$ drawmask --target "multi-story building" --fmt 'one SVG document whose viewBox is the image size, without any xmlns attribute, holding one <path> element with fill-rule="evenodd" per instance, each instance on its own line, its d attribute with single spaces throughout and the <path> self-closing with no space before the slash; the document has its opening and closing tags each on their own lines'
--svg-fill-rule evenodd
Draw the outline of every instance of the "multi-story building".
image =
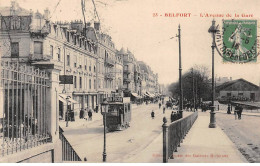
<svg viewBox="0 0 260 166">
<path fill-rule="evenodd" d="M 130 51 L 127 50 L 127 51 L 123 48 L 121 48 L 121 49 L 118 53 L 119 56 L 123 57 L 123 88 L 124 96 L 127 97 L 131 97 L 132 93 L 136 92 L 135 91 L 134 74 L 135 67 L 134 69 L 135 61 L 135 59 L 133 55 Z"/>
<path fill-rule="evenodd" d="M 150 67 L 143 62 L 141 61 L 139 61 L 137 62 L 140 68 L 141 72 L 141 76 L 142 80 L 141 83 L 142 95 L 148 95 L 150 97 L 154 97 L 158 95 L 159 95 L 159 89 L 158 78 L 158 74 L 154 74 Z"/>
<path fill-rule="evenodd" d="M 118 76 L 123 72 L 121 59 L 115 55 L 115 47 L 110 36 L 105 34 L 100 31 L 100 23 L 95 23 L 93 28 L 89 23 L 85 27 L 82 21 L 73 21 L 70 23 L 63 23 L 59 22 L 53 23 L 48 19 L 50 14 L 47 9 L 43 15 L 38 12 L 34 13 L 25 9 L 13 10 L 9 9 L 2 10 L 1 25 L 1 45 L 5 46 L 1 48 L 1 54 L 3 59 L 9 59 L 13 61 L 18 61 L 39 67 L 44 64 L 50 66 L 57 66 L 61 71 L 57 77 L 64 75 L 69 76 L 65 82 L 63 76 L 63 82 L 57 90 L 59 101 L 60 117 L 63 118 L 68 104 L 66 98 L 69 97 L 72 109 L 74 110 L 76 116 L 80 109 L 89 108 L 93 110 L 102 100 L 105 95 L 105 97 L 116 91 L 116 88 L 122 86 L 122 77 Z M 72 77 L 71 84 L 67 84 Z M 120 81 L 116 85 L 116 79 Z M 119 72 L 117 74 L 116 67 Z"/>
<path fill-rule="evenodd" d="M 115 67 L 116 71 L 115 69 L 116 74 L 115 75 L 117 93 L 119 93 L 122 97 L 123 95 L 123 73 L 124 71 L 123 58 L 119 53 L 119 51 L 117 51 L 116 56 L 116 65 Z"/>
</svg>

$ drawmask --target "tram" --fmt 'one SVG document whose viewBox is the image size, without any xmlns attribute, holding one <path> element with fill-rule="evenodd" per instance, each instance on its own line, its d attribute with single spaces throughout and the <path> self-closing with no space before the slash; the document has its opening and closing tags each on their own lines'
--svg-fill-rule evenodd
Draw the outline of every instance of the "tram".
<svg viewBox="0 0 260 166">
<path fill-rule="evenodd" d="M 131 108 L 130 97 L 109 97 L 106 99 L 107 103 L 102 103 L 102 109 L 101 113 L 104 117 L 104 114 L 106 114 L 106 126 L 108 131 L 112 131 L 123 130 L 129 127 L 130 127 L 131 115 Z"/>
</svg>

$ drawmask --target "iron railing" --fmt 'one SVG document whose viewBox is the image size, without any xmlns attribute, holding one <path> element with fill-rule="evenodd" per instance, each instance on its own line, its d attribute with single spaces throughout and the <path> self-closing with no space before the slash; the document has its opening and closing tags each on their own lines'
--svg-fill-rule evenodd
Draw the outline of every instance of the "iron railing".
<svg viewBox="0 0 260 166">
<path fill-rule="evenodd" d="M 47 129 L 47 127 L 46 104 L 47 82 L 49 79 L 45 71 L 41 71 L 31 66 L 21 65 L 17 62 L 1 61 L 1 65 L 0 88 L 0 123 L 1 121 L 0 130 L 0 156 L 3 156 L 27 149 L 46 143 L 51 140 Z"/>
<path fill-rule="evenodd" d="M 78 154 L 76 152 L 71 145 L 64 135 L 63 132 L 62 128 L 60 126 L 59 128 L 59 137 L 62 142 L 62 161 L 82 161 Z"/>
<path fill-rule="evenodd" d="M 164 163 L 168 162 L 169 157 L 170 158 L 173 159 L 173 154 L 174 150 L 176 152 L 178 146 L 179 148 L 180 144 L 196 120 L 198 116 L 198 112 L 197 111 L 186 117 L 173 122 L 171 124 L 167 125 L 167 121 L 165 117 L 164 119 L 163 129 L 163 161 Z"/>
</svg>

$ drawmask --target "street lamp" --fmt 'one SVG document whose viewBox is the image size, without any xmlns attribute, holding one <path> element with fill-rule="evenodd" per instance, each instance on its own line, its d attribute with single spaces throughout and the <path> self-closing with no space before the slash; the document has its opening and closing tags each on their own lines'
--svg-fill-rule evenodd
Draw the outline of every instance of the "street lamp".
<svg viewBox="0 0 260 166">
<path fill-rule="evenodd" d="M 67 107 L 66 116 L 65 115 L 66 119 L 66 127 L 68 127 L 68 120 L 69 116 L 68 112 L 69 108 L 68 105 L 70 97 L 71 96 L 67 96 L 66 99 L 67 103 Z"/>
<path fill-rule="evenodd" d="M 213 38 L 211 49 L 212 47 L 212 102 L 210 116 L 210 121 L 209 128 L 216 128 L 216 121 L 214 108 L 215 92 L 214 75 L 214 50 L 216 46 L 215 43 L 215 34 L 219 31 L 217 27 L 215 25 L 215 21 L 213 18 L 212 24 L 208 31 L 208 32 L 212 34 L 212 38 Z"/>
<path fill-rule="evenodd" d="M 179 110 L 180 116 L 182 119 L 183 115 L 183 97 L 182 82 L 182 69 L 181 54 L 181 29 L 179 24 L 178 29 L 178 35 L 177 35 L 179 42 L 179 91 L 180 95 Z"/>
<path fill-rule="evenodd" d="M 104 99 L 104 101 L 101 105 L 102 107 L 101 112 L 103 116 L 104 131 L 104 141 L 103 156 L 103 162 L 106 162 L 106 155 L 107 157 L 106 150 L 106 114 L 108 111 L 108 103 L 106 99 Z"/>
</svg>

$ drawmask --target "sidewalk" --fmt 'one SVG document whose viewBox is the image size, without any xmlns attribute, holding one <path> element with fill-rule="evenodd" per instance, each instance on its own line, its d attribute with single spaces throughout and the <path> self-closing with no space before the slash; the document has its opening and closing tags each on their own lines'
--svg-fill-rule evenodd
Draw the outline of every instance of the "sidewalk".
<svg viewBox="0 0 260 166">
<path fill-rule="evenodd" d="M 249 112 L 243 111 L 242 113 L 242 117 L 243 115 L 250 116 L 256 116 L 260 117 L 260 111 L 259 113 L 255 112 Z M 226 110 L 219 110 L 214 112 L 219 113 L 227 114 L 228 115 Z M 234 109 L 231 114 L 232 115 L 234 115 Z"/>
<path fill-rule="evenodd" d="M 209 112 L 199 112 L 198 120 L 197 119 L 189 132 L 178 150 L 178 152 L 174 152 L 174 159 L 169 159 L 168 162 L 171 163 L 247 163 L 247 160 L 242 155 L 224 132 L 218 126 L 215 128 L 208 128 L 210 117 Z"/>
</svg>

